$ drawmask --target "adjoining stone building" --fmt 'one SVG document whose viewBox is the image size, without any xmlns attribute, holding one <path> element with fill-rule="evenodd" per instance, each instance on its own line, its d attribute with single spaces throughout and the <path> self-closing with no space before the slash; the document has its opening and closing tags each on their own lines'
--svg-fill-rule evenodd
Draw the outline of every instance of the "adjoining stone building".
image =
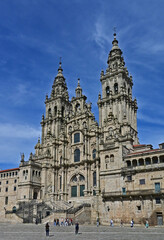
<svg viewBox="0 0 164 240">
<path fill-rule="evenodd" d="M 113 38 L 112 47 L 108 57 L 106 71 L 101 71 L 102 95 L 98 94 L 99 121 L 99 125 L 96 121 L 94 115 L 91 110 L 91 104 L 86 102 L 87 97 L 83 95 L 79 80 L 75 91 L 75 95 L 70 102 L 66 82 L 63 74 L 63 70 L 60 62 L 57 75 L 54 80 L 50 97 L 46 96 L 45 103 L 46 110 L 41 121 L 42 131 L 42 135 L 35 147 L 35 154 L 30 154 L 29 161 L 24 161 L 24 155 L 22 155 L 21 162 L 19 168 L 0 171 L 0 208 L 2 218 L 14 210 L 14 214 L 21 213 L 18 217 L 25 218 L 24 214 L 28 215 L 28 213 L 21 212 L 22 206 L 26 207 L 30 203 L 29 212 L 32 211 L 35 218 L 39 216 L 43 219 L 47 215 L 63 213 L 67 216 L 76 212 L 76 217 L 83 216 L 83 221 L 94 222 L 98 216 L 102 224 L 109 224 L 111 217 L 116 222 L 120 222 L 121 219 L 128 224 L 133 217 L 135 223 L 144 223 L 147 218 L 152 225 L 163 224 L 164 204 L 164 144 L 160 144 L 158 149 L 153 149 L 151 145 L 139 144 L 137 129 L 137 100 L 132 98 L 132 89 L 133 83 L 132 78 L 129 74 L 116 38 L 116 33 Z M 5 190 L 7 183 L 9 187 L 7 193 Z"/>
</svg>

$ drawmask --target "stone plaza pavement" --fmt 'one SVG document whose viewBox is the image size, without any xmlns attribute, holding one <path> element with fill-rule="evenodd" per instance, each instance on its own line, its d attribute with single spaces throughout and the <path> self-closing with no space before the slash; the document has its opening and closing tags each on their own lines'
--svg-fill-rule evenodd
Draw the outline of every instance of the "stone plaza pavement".
<svg viewBox="0 0 164 240">
<path fill-rule="evenodd" d="M 86 226 L 80 226 L 79 234 L 75 236 L 74 230 L 74 226 L 56 227 L 50 224 L 50 236 L 48 237 L 45 236 L 45 225 L 41 224 L 37 225 L 33 224 L 12 224 L 0 223 L 0 240 L 42 240 L 46 239 L 65 240 L 72 240 L 76 239 L 87 240 L 152 240 L 156 239 L 157 240 L 164 240 L 164 228 L 156 227 L 151 227 L 147 229 L 143 227 L 135 227 L 131 229 L 130 227 L 121 227 L 117 226 L 112 227 L 108 226 L 100 226 L 98 227 L 90 225 Z"/>
</svg>

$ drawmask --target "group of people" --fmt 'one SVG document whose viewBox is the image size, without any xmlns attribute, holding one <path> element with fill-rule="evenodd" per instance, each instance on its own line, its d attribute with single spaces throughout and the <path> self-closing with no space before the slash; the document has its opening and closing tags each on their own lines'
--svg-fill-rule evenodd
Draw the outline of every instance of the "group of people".
<svg viewBox="0 0 164 240">
<path fill-rule="evenodd" d="M 130 223 L 131 228 L 135 227 L 134 226 L 134 222 L 133 217 Z M 147 219 L 145 223 L 145 228 L 148 228 L 149 227 L 149 223 Z M 114 226 L 113 221 L 113 219 L 111 219 L 110 222 L 110 226 L 113 227 Z M 122 218 L 120 222 L 120 227 L 123 227 L 123 223 Z"/>
<path fill-rule="evenodd" d="M 73 225 L 73 221 L 71 217 L 71 219 L 65 218 L 65 220 L 62 218 L 60 222 L 59 219 L 54 219 L 54 226 L 72 226 Z"/>
<path fill-rule="evenodd" d="M 65 222 L 62 218 L 61 223 L 60 225 L 59 220 L 60 219 L 54 219 L 54 225 L 57 226 L 64 226 L 73 225 L 73 222 L 71 218 L 69 222 L 69 219 L 65 219 Z M 50 227 L 48 221 L 45 226 L 46 236 L 49 236 Z M 75 234 L 78 234 L 79 230 L 79 224 L 77 221 L 75 224 Z M 64 225 L 65 224 L 67 225 Z"/>
</svg>

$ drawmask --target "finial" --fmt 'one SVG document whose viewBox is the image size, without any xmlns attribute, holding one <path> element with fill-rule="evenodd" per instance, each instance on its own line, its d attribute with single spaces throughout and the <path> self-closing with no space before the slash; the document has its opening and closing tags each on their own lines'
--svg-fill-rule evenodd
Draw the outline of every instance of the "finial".
<svg viewBox="0 0 164 240">
<path fill-rule="evenodd" d="M 114 37 L 115 39 L 116 37 L 116 27 L 113 28 L 114 34 L 113 33 Z"/>
<path fill-rule="evenodd" d="M 78 85 L 80 88 L 80 78 L 78 78 Z"/>
</svg>

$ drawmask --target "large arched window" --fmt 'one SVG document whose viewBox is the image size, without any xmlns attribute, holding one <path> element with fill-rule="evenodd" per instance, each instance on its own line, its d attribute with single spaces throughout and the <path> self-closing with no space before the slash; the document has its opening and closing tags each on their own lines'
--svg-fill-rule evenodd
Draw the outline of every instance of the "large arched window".
<svg viewBox="0 0 164 240">
<path fill-rule="evenodd" d="M 118 92 L 118 83 L 115 83 L 114 86 L 114 93 L 117 94 Z"/>
<path fill-rule="evenodd" d="M 60 166 L 62 163 L 62 155 L 60 158 Z"/>
<path fill-rule="evenodd" d="M 62 105 L 62 117 L 64 117 L 64 107 Z"/>
<path fill-rule="evenodd" d="M 96 180 L 96 172 L 94 172 L 93 175 L 93 186 L 94 186 L 98 185 L 96 183 L 97 178 Z"/>
<path fill-rule="evenodd" d="M 96 157 L 96 149 L 93 149 L 92 154 L 92 158 L 95 159 Z"/>
<path fill-rule="evenodd" d="M 51 115 L 51 108 L 49 108 L 48 111 L 48 117 L 52 116 Z"/>
<path fill-rule="evenodd" d="M 80 150 L 77 148 L 74 152 L 74 162 L 79 162 L 80 160 Z"/>
<path fill-rule="evenodd" d="M 80 104 L 78 103 L 77 103 L 75 109 L 77 112 L 80 108 Z"/>
</svg>

